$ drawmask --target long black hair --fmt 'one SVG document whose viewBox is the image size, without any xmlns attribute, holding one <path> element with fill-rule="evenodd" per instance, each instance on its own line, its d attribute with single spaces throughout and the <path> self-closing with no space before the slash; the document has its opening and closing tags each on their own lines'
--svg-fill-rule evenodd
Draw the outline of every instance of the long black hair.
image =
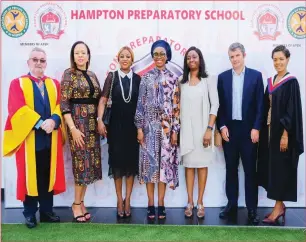
<svg viewBox="0 0 306 242">
<path fill-rule="evenodd" d="M 81 41 L 78 41 L 74 43 L 71 48 L 70 55 L 70 64 L 72 69 L 76 70 L 77 68 L 74 58 L 74 50 L 76 46 L 76 45 L 80 44 L 84 44 L 86 47 L 89 58 L 88 57 L 88 62 L 86 64 L 86 69 L 88 69 L 90 63 L 91 55 L 90 50 L 88 46 L 85 42 Z"/>
<path fill-rule="evenodd" d="M 188 82 L 190 70 L 187 63 L 187 56 L 190 51 L 195 51 L 199 56 L 199 62 L 200 60 L 199 68 L 198 77 L 201 81 L 201 78 L 207 78 L 208 76 L 207 72 L 206 71 L 206 67 L 205 63 L 201 50 L 195 47 L 196 46 L 191 46 L 187 51 L 184 58 L 183 76 L 183 78 L 181 81 L 182 85 L 183 84 Z"/>
</svg>

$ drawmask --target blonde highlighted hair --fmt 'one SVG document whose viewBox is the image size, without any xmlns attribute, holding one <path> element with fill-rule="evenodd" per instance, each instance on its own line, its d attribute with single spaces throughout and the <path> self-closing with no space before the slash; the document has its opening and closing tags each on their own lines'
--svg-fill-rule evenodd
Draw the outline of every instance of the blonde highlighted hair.
<svg viewBox="0 0 306 242">
<path fill-rule="evenodd" d="M 134 54 L 133 50 L 129 47 L 127 46 L 122 47 L 119 51 L 118 50 L 117 58 L 119 62 L 119 57 L 122 51 L 125 50 L 129 51 L 131 55 L 132 62 L 134 62 Z"/>
</svg>

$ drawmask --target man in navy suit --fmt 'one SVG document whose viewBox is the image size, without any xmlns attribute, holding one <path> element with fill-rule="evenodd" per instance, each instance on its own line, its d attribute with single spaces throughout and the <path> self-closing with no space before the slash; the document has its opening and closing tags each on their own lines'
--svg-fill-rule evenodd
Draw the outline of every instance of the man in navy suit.
<svg viewBox="0 0 306 242">
<path fill-rule="evenodd" d="M 259 137 L 259 132 L 262 121 L 264 92 L 262 75 L 259 71 L 245 67 L 245 49 L 243 45 L 239 43 L 233 43 L 229 48 L 228 54 L 233 68 L 222 73 L 218 77 L 218 90 L 220 106 L 218 112 L 218 117 L 217 124 L 223 139 L 223 144 L 226 167 L 226 193 L 228 200 L 228 204 L 220 213 L 219 218 L 225 219 L 237 216 L 238 192 L 238 172 L 239 158 L 241 157 L 243 167 L 245 174 L 245 199 L 248 212 L 248 219 L 251 224 L 259 224 L 259 219 L 257 215 L 258 192 L 258 188 L 256 180 L 256 171 L 257 149 Z"/>
</svg>

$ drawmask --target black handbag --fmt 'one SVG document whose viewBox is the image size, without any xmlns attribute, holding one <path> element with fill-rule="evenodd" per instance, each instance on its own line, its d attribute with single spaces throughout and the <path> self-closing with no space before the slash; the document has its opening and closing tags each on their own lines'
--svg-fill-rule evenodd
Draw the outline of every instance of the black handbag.
<svg viewBox="0 0 306 242">
<path fill-rule="evenodd" d="M 113 72 L 112 75 L 112 81 L 111 86 L 110 93 L 107 104 L 106 105 L 104 111 L 103 117 L 102 119 L 105 126 L 109 126 L 110 122 L 111 113 L 112 99 L 112 92 L 114 80 L 115 72 Z"/>
</svg>

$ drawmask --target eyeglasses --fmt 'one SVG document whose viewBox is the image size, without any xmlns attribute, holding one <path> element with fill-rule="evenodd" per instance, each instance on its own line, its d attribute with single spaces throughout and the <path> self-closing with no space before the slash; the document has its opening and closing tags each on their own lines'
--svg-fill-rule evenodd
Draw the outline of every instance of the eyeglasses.
<svg viewBox="0 0 306 242">
<path fill-rule="evenodd" d="M 39 62 L 43 64 L 46 63 L 46 60 L 44 59 L 31 58 L 29 58 L 31 59 L 33 59 L 31 60 L 35 63 L 38 63 Z"/>
<path fill-rule="evenodd" d="M 153 58 L 164 57 L 166 56 L 166 53 L 162 52 L 158 53 L 159 52 L 154 52 L 153 54 Z"/>
</svg>

